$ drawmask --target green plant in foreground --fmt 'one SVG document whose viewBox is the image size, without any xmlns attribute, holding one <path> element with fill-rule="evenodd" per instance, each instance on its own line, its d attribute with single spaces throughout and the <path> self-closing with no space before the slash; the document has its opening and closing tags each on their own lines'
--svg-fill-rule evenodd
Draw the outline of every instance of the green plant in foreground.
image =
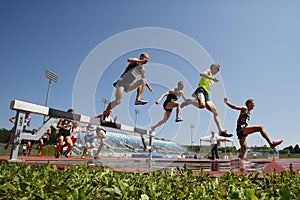
<svg viewBox="0 0 300 200">
<path fill-rule="evenodd" d="M 115 172 L 106 167 L 99 167 L 93 168 L 86 165 L 78 165 L 59 169 L 55 166 L 47 165 L 37 165 L 29 166 L 25 164 L 8 163 L 0 160 L 0 199 L 88 199 L 142 199 L 142 200 L 155 199 L 249 199 L 253 200 L 258 199 L 299 199 L 300 189 L 300 173 L 285 171 L 280 174 L 273 173 L 269 175 L 265 174 L 260 179 L 257 172 L 249 175 L 237 174 L 232 172 L 228 172 L 218 177 L 213 177 L 209 174 L 201 172 L 197 174 L 188 169 L 164 171 L 154 171 L 148 174 L 140 173 Z"/>
</svg>

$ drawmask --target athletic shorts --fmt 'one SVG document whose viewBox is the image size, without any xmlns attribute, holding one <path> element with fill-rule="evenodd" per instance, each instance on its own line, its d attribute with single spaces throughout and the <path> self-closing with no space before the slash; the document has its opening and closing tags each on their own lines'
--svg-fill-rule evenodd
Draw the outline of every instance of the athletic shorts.
<svg viewBox="0 0 300 200">
<path fill-rule="evenodd" d="M 129 81 L 124 79 L 120 79 L 112 85 L 115 87 L 117 86 L 122 87 L 123 87 L 125 92 L 127 93 L 128 91 L 128 89 L 130 85 L 133 81 L 129 82 Z"/>
<path fill-rule="evenodd" d="M 200 92 L 201 93 L 203 94 L 205 98 L 205 102 L 211 101 L 210 100 L 210 99 L 209 95 L 205 89 L 201 87 L 198 87 L 195 91 L 193 95 L 197 96 Z"/>
<path fill-rule="evenodd" d="M 243 132 L 246 127 L 247 126 L 240 126 L 238 125 L 236 129 L 236 133 L 238 137 L 238 139 L 243 139 L 241 138 L 246 137 L 248 136 L 243 133 Z"/>
<path fill-rule="evenodd" d="M 66 131 L 60 130 L 58 134 L 57 133 L 57 138 L 60 138 L 58 137 L 63 136 L 64 138 L 72 135 L 71 134 L 69 131 Z"/>
<path fill-rule="evenodd" d="M 72 143 L 75 144 L 77 140 L 77 138 L 75 137 L 71 137 Z"/>
<path fill-rule="evenodd" d="M 106 138 L 106 130 L 100 127 L 97 127 L 96 132 L 97 136 L 99 137 Z"/>
<path fill-rule="evenodd" d="M 168 109 L 166 108 L 167 104 L 171 101 L 165 101 L 163 105 L 163 109 L 164 107 L 165 111 L 172 112 L 172 109 Z"/>
<path fill-rule="evenodd" d="M 39 142 L 37 143 L 40 145 L 41 145 L 40 140 L 42 140 L 44 145 L 46 144 L 46 143 L 49 139 L 44 138 L 40 138 Z"/>
</svg>

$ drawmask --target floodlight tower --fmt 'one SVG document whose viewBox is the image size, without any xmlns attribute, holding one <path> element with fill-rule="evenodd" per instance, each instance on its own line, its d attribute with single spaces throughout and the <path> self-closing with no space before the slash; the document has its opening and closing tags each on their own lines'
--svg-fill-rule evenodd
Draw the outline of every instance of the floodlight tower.
<svg viewBox="0 0 300 200">
<path fill-rule="evenodd" d="M 103 113 L 105 111 L 106 105 L 107 104 L 109 103 L 109 100 L 105 98 L 102 98 L 102 103 L 104 104 L 103 107 Z"/>
<path fill-rule="evenodd" d="M 193 131 L 194 125 L 190 125 L 191 131 L 191 147 L 193 144 Z"/>
<path fill-rule="evenodd" d="M 47 93 L 45 106 L 48 107 L 48 101 L 50 92 L 51 82 L 52 81 L 57 82 L 59 77 L 54 73 L 47 69 L 45 74 L 46 78 L 50 79 L 49 80 L 48 84 L 48 88 Z M 44 118 L 44 123 L 45 121 L 45 116 Z"/>
</svg>

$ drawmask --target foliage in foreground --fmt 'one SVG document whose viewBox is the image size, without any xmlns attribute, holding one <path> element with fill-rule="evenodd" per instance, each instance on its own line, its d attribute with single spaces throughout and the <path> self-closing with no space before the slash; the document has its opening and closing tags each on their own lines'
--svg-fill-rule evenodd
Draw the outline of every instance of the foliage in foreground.
<svg viewBox="0 0 300 200">
<path fill-rule="evenodd" d="M 256 173 L 247 176 L 230 172 L 224 174 L 216 178 L 204 173 L 194 174 L 189 170 L 155 171 L 149 174 L 137 173 L 114 172 L 107 168 L 100 167 L 94 168 L 84 165 L 69 167 L 63 169 L 59 169 L 55 166 L 45 165 L 37 165 L 29 166 L 25 164 L 8 163 L 0 160 L 0 199 L 102 199 L 140 199 L 144 200 L 151 199 L 251 199 L 299 199 L 300 189 L 300 173 L 286 171 L 280 174 L 263 175 L 263 178 L 258 179 L 258 174 Z"/>
</svg>

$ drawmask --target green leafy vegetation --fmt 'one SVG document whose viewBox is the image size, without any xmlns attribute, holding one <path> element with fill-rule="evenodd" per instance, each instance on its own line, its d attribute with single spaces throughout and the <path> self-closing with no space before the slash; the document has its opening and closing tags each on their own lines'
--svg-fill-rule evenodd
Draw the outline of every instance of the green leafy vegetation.
<svg viewBox="0 0 300 200">
<path fill-rule="evenodd" d="M 0 199 L 105 199 L 139 199 L 143 200 L 154 199 L 252 199 L 299 199 L 300 189 L 300 173 L 292 170 L 284 172 L 280 174 L 273 173 L 259 178 L 257 173 L 246 175 L 229 172 L 217 177 L 213 177 L 209 174 L 203 173 L 196 174 L 189 170 L 154 171 L 148 174 L 140 173 L 114 172 L 110 168 L 102 167 L 90 167 L 86 165 L 78 165 L 59 169 L 55 166 L 47 165 L 37 165 L 29 166 L 25 164 L 12 163 L 0 161 Z"/>
</svg>

